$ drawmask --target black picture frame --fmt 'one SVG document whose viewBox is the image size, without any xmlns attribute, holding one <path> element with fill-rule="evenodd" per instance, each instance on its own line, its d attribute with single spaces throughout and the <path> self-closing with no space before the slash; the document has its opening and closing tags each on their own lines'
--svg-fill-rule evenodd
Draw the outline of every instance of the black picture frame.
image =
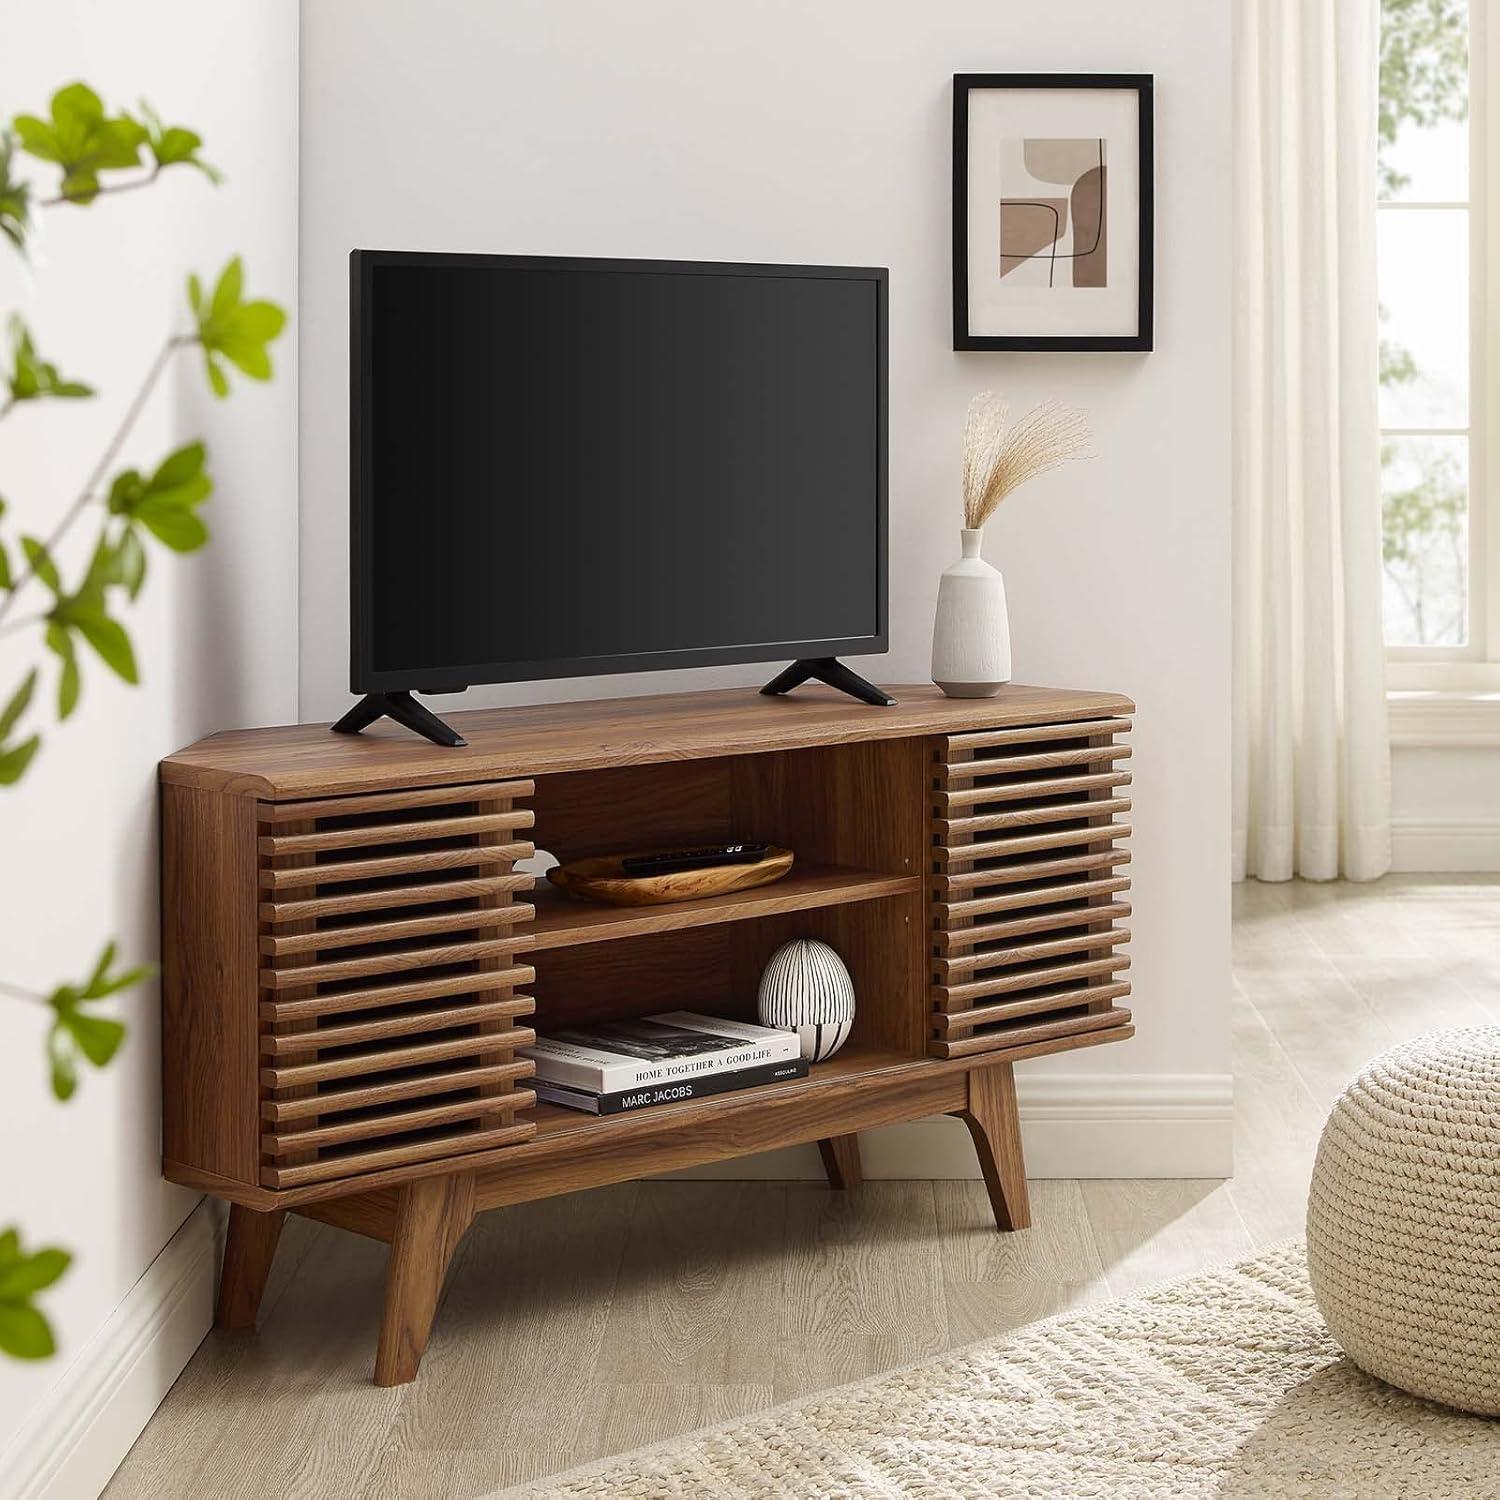
<svg viewBox="0 0 1500 1500">
<path fill-rule="evenodd" d="M 364 249 L 353 249 L 349 256 L 350 288 L 350 686 L 355 695 L 410 691 L 426 693 L 457 692 L 483 685 L 682 668 L 886 653 L 889 647 L 889 269 L 878 267 L 618 259 Z M 841 280 L 870 283 L 875 297 L 874 397 L 876 486 L 871 497 L 871 524 L 875 531 L 874 627 L 868 634 L 811 640 L 779 640 L 593 656 L 498 662 L 431 663 L 421 668 L 382 669 L 375 660 L 374 639 L 378 589 L 373 576 L 374 435 L 370 415 L 377 331 L 373 320 L 375 278 L 382 269 L 432 265 L 497 269 Z"/>
<path fill-rule="evenodd" d="M 1154 76 L 1149 74 L 962 73 L 953 76 L 952 235 L 953 347 L 955 351 L 1149 351 L 1153 349 L 1154 249 L 1154 149 L 1153 108 Z M 975 91 L 988 89 L 1105 90 L 1135 90 L 1138 102 L 1139 186 L 1137 324 L 1134 335 L 1097 335 L 975 334 L 969 327 L 968 209 L 970 97 Z"/>
</svg>

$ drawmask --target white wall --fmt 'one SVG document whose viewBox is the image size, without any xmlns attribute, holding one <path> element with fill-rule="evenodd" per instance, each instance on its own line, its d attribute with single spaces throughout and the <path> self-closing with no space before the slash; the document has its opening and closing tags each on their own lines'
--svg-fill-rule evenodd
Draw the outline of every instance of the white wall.
<svg viewBox="0 0 1500 1500">
<path fill-rule="evenodd" d="M 347 254 L 352 247 L 873 264 L 891 267 L 891 655 L 855 665 L 887 682 L 924 680 L 938 573 L 957 553 L 959 439 L 967 398 L 980 388 L 1002 388 L 1019 406 L 1052 394 L 1086 406 L 1097 429 L 1098 462 L 1053 476 L 1009 502 L 987 544 L 1009 587 L 1018 680 L 1123 690 L 1137 698 L 1136 1041 L 1030 1065 L 1026 1072 L 1177 1079 L 1184 1106 L 1179 1135 L 1196 1171 L 1228 1166 L 1228 613 L 1229 7 L 1190 0 L 1065 0 L 1040 8 L 968 0 L 918 7 L 896 0 L 782 0 L 736 8 L 684 0 L 520 0 L 497 6 L 465 0 L 304 0 L 302 190 L 302 717 L 338 714 L 347 701 Z M 1148 355 L 956 355 L 949 346 L 950 75 L 985 70 L 1154 72 L 1157 80 L 1157 351 Z M 465 705 L 607 695 L 764 680 L 767 666 L 476 690 Z M 1175 1169 L 1157 1148 L 1140 1169 Z M 1067 1165 L 1087 1168 L 1095 1158 L 1078 1150 Z"/>
<path fill-rule="evenodd" d="M 1393 870 L 1400 872 L 1500 872 L 1500 752 L 1491 746 L 1395 745 L 1392 752 L 1392 838 Z"/>
<path fill-rule="evenodd" d="M 111 934 L 131 960 L 155 958 L 158 944 L 155 773 L 157 758 L 225 724 L 282 722 L 296 715 L 296 334 L 277 346 L 278 383 L 243 389 L 225 404 L 208 397 L 198 362 L 184 356 L 140 422 L 121 462 L 147 467 L 193 435 L 206 438 L 218 489 L 205 514 L 216 534 L 207 553 L 181 560 L 154 548 L 146 591 L 129 617 L 145 684 L 129 689 L 88 660 L 83 704 L 71 723 L 49 729 L 40 758 L 19 788 L 0 792 L 0 978 L 39 990 L 80 973 Z M 43 111 L 54 88 L 81 77 L 118 107 L 146 98 L 170 121 L 196 126 L 228 180 L 217 191 L 194 172 L 179 168 L 147 191 L 49 212 L 32 273 L 0 243 L 0 310 L 21 310 L 49 358 L 100 389 L 97 400 L 18 409 L 0 429 L 0 490 L 14 507 L 5 527 L 44 531 L 77 491 L 167 331 L 185 326 L 187 270 L 216 271 L 234 250 L 244 252 L 250 287 L 291 307 L 296 296 L 296 0 L 141 0 L 129 5 L 50 0 L 10 26 L 0 57 L 0 96 L 6 111 Z M 119 1009 L 132 1028 L 124 1052 L 104 1075 L 88 1070 L 72 1104 L 51 1102 L 43 1059 L 44 1015 L 0 999 L 0 1224 L 20 1223 L 29 1239 L 72 1247 L 76 1265 L 45 1301 L 61 1337 L 59 1357 L 31 1366 L 0 1358 L 0 1494 L 38 1454 L 19 1451 L 83 1372 L 73 1362 L 121 1304 L 198 1200 L 160 1180 L 158 997 L 154 984 L 124 998 Z M 0 695 L 12 689 L 38 645 L 0 642 Z M 47 667 L 48 715 L 56 688 Z"/>
<path fill-rule="evenodd" d="M 1500 703 L 1500 692 L 1461 693 L 1405 690 L 1395 694 L 1391 703 L 1393 868 L 1400 872 L 1500 872 Z"/>
</svg>

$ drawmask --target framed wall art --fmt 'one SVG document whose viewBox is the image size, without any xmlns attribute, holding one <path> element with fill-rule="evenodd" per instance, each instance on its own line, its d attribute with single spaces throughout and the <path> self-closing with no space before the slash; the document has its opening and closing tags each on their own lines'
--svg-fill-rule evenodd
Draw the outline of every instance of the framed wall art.
<svg viewBox="0 0 1500 1500">
<path fill-rule="evenodd" d="M 1153 256 L 1153 130 L 1151 74 L 959 74 L 954 77 L 953 196 L 953 301 L 955 350 L 1151 350 L 1152 344 Z"/>
</svg>

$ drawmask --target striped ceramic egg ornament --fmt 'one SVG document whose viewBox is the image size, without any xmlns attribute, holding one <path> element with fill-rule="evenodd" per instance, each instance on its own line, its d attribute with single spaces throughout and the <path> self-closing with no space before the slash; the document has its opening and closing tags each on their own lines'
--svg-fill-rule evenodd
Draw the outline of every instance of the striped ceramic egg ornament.
<svg viewBox="0 0 1500 1500">
<path fill-rule="evenodd" d="M 832 1056 L 849 1039 L 855 1008 L 854 986 L 846 966 L 831 945 L 815 939 L 794 939 L 777 950 L 767 964 L 759 984 L 758 1013 L 762 1025 L 798 1031 L 802 1056 L 814 1063 Z"/>
</svg>

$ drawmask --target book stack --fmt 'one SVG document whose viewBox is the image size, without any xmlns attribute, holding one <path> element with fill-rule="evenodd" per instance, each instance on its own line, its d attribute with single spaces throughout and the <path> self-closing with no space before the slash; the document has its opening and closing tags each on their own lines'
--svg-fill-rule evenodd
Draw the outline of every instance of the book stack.
<svg viewBox="0 0 1500 1500">
<path fill-rule="evenodd" d="M 798 1033 L 683 1010 L 635 1019 L 595 1024 L 538 1036 L 535 1045 L 520 1050 L 536 1064 L 534 1088 L 539 1099 L 596 1114 L 613 1114 L 807 1076 L 808 1062 L 801 1057 Z"/>
</svg>

